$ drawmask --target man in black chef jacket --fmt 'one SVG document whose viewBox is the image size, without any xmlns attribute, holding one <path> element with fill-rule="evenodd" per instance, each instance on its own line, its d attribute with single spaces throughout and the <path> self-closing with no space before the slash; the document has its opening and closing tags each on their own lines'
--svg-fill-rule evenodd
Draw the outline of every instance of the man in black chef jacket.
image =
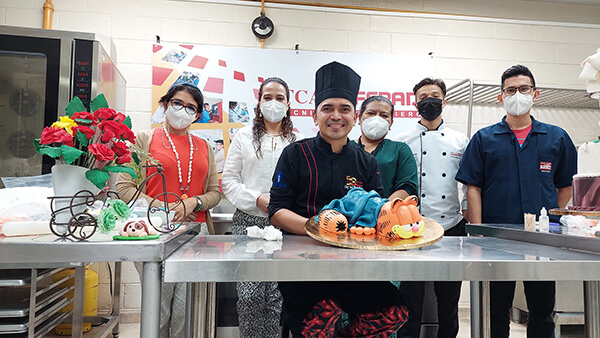
<svg viewBox="0 0 600 338">
<path fill-rule="evenodd" d="M 320 129 L 316 137 L 295 142 L 284 149 L 277 164 L 270 193 L 269 216 L 272 224 L 292 234 L 306 235 L 304 225 L 309 218 L 318 214 L 321 208 L 333 200 L 341 198 L 352 188 L 360 187 L 367 191 L 374 190 L 381 194 L 383 190 L 375 158 L 361 149 L 357 144 L 350 142 L 347 136 L 355 124 L 357 116 L 355 110 L 360 81 L 360 76 L 347 66 L 335 61 L 320 68 L 316 74 L 314 123 Z M 407 312 L 399 292 L 390 282 L 283 282 L 278 284 L 284 299 L 284 319 L 296 337 L 332 336 L 336 330 L 336 324 L 343 310 L 349 314 L 351 323 L 336 334 L 349 337 L 366 336 L 386 337 L 394 332 L 406 321 Z"/>
</svg>

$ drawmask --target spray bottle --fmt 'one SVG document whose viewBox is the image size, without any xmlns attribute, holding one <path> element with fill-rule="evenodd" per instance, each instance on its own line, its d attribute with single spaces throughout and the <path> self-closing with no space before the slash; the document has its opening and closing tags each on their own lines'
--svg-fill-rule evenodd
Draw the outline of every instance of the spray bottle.
<svg viewBox="0 0 600 338">
<path fill-rule="evenodd" d="M 539 230 L 542 232 L 548 232 L 549 230 L 549 218 L 547 215 L 547 210 L 544 208 L 546 207 L 542 207 L 539 218 Z"/>
</svg>

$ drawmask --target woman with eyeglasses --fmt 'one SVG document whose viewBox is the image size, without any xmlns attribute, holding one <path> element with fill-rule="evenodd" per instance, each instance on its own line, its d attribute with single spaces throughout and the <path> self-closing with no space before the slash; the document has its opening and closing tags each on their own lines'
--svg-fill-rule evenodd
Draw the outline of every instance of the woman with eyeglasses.
<svg viewBox="0 0 600 338">
<path fill-rule="evenodd" d="M 265 227 L 271 225 L 268 216 L 269 192 L 275 167 L 284 148 L 291 143 L 304 137 L 293 131 L 289 105 L 290 91 L 286 81 L 276 77 L 272 77 L 265 80 L 260 86 L 258 95 L 259 99 L 253 125 L 242 128 L 235 135 L 229 149 L 222 177 L 222 188 L 226 197 L 237 209 L 233 216 L 233 235 L 247 235 L 246 228 L 253 226 Z M 240 337 L 260 337 L 264 338 L 279 337 L 280 317 L 282 306 L 282 297 L 275 282 L 237 282 L 238 301 L 237 306 L 239 322 Z"/>
<path fill-rule="evenodd" d="M 205 223 L 201 230 L 205 233 L 215 233 L 208 210 L 218 204 L 220 197 L 218 179 L 212 146 L 206 141 L 190 133 L 189 127 L 200 115 L 204 100 L 201 92 L 193 82 L 182 82 L 178 80 L 160 100 L 159 103 L 165 111 L 165 121 L 161 127 L 148 131 L 138 132 L 135 146 L 162 164 L 163 171 L 166 181 L 167 192 L 180 196 L 184 203 L 177 203 L 174 196 L 169 197 L 169 206 L 174 213 L 172 222 L 188 221 Z M 186 283 L 162 283 L 160 326 L 160 337 L 184 337 Z M 115 188 L 125 202 L 130 202 L 138 188 L 136 182 L 128 174 L 119 174 Z M 158 175 L 151 178 L 143 188 L 140 197 L 151 203 L 154 198 L 163 192 L 162 178 Z M 148 168 L 142 171 L 141 181 L 156 172 L 156 168 Z M 159 207 L 163 202 L 155 201 L 153 205 Z M 135 265 L 141 275 L 141 263 Z"/>
</svg>

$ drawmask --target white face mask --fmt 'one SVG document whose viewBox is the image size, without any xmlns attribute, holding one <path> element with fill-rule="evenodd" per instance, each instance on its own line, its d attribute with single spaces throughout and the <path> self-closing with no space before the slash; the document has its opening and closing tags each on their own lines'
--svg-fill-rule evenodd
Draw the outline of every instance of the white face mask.
<svg viewBox="0 0 600 338">
<path fill-rule="evenodd" d="M 185 108 L 183 109 L 177 110 L 171 106 L 169 106 L 165 112 L 166 118 L 170 126 L 176 129 L 184 129 L 191 125 L 196 118 L 196 114 L 192 115 L 186 113 Z"/>
<path fill-rule="evenodd" d="M 533 96 L 528 94 L 522 94 L 517 91 L 514 95 L 505 97 L 503 100 L 504 102 L 504 106 L 508 113 L 514 116 L 519 116 L 524 114 L 528 112 L 531 108 L 533 104 Z"/>
<path fill-rule="evenodd" d="M 261 103 L 261 111 L 265 119 L 270 122 L 275 123 L 279 122 L 286 116 L 287 110 L 287 106 L 283 103 L 279 101 L 275 100 L 270 100 Z"/>
<path fill-rule="evenodd" d="M 388 133 L 390 125 L 388 121 L 378 116 L 373 116 L 375 117 L 370 117 L 362 121 L 361 126 L 362 131 L 367 138 L 373 140 L 378 140 L 384 137 Z"/>
</svg>

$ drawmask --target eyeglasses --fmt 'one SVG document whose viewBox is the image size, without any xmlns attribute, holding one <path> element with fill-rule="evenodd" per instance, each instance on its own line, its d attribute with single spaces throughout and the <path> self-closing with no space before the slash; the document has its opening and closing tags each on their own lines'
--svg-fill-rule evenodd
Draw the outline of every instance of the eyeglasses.
<svg viewBox="0 0 600 338">
<path fill-rule="evenodd" d="M 176 110 L 180 110 L 185 108 L 185 112 L 190 115 L 194 115 L 198 113 L 198 108 L 194 106 L 191 105 L 185 106 L 183 102 L 179 100 L 175 99 L 172 99 L 169 101 L 172 107 Z"/>
<path fill-rule="evenodd" d="M 508 87 L 503 89 L 502 92 L 507 95 L 510 96 L 514 95 L 517 91 L 517 90 L 522 94 L 528 94 L 531 90 L 535 88 L 535 87 L 528 85 L 522 85 L 524 86 L 516 87 Z"/>
</svg>

